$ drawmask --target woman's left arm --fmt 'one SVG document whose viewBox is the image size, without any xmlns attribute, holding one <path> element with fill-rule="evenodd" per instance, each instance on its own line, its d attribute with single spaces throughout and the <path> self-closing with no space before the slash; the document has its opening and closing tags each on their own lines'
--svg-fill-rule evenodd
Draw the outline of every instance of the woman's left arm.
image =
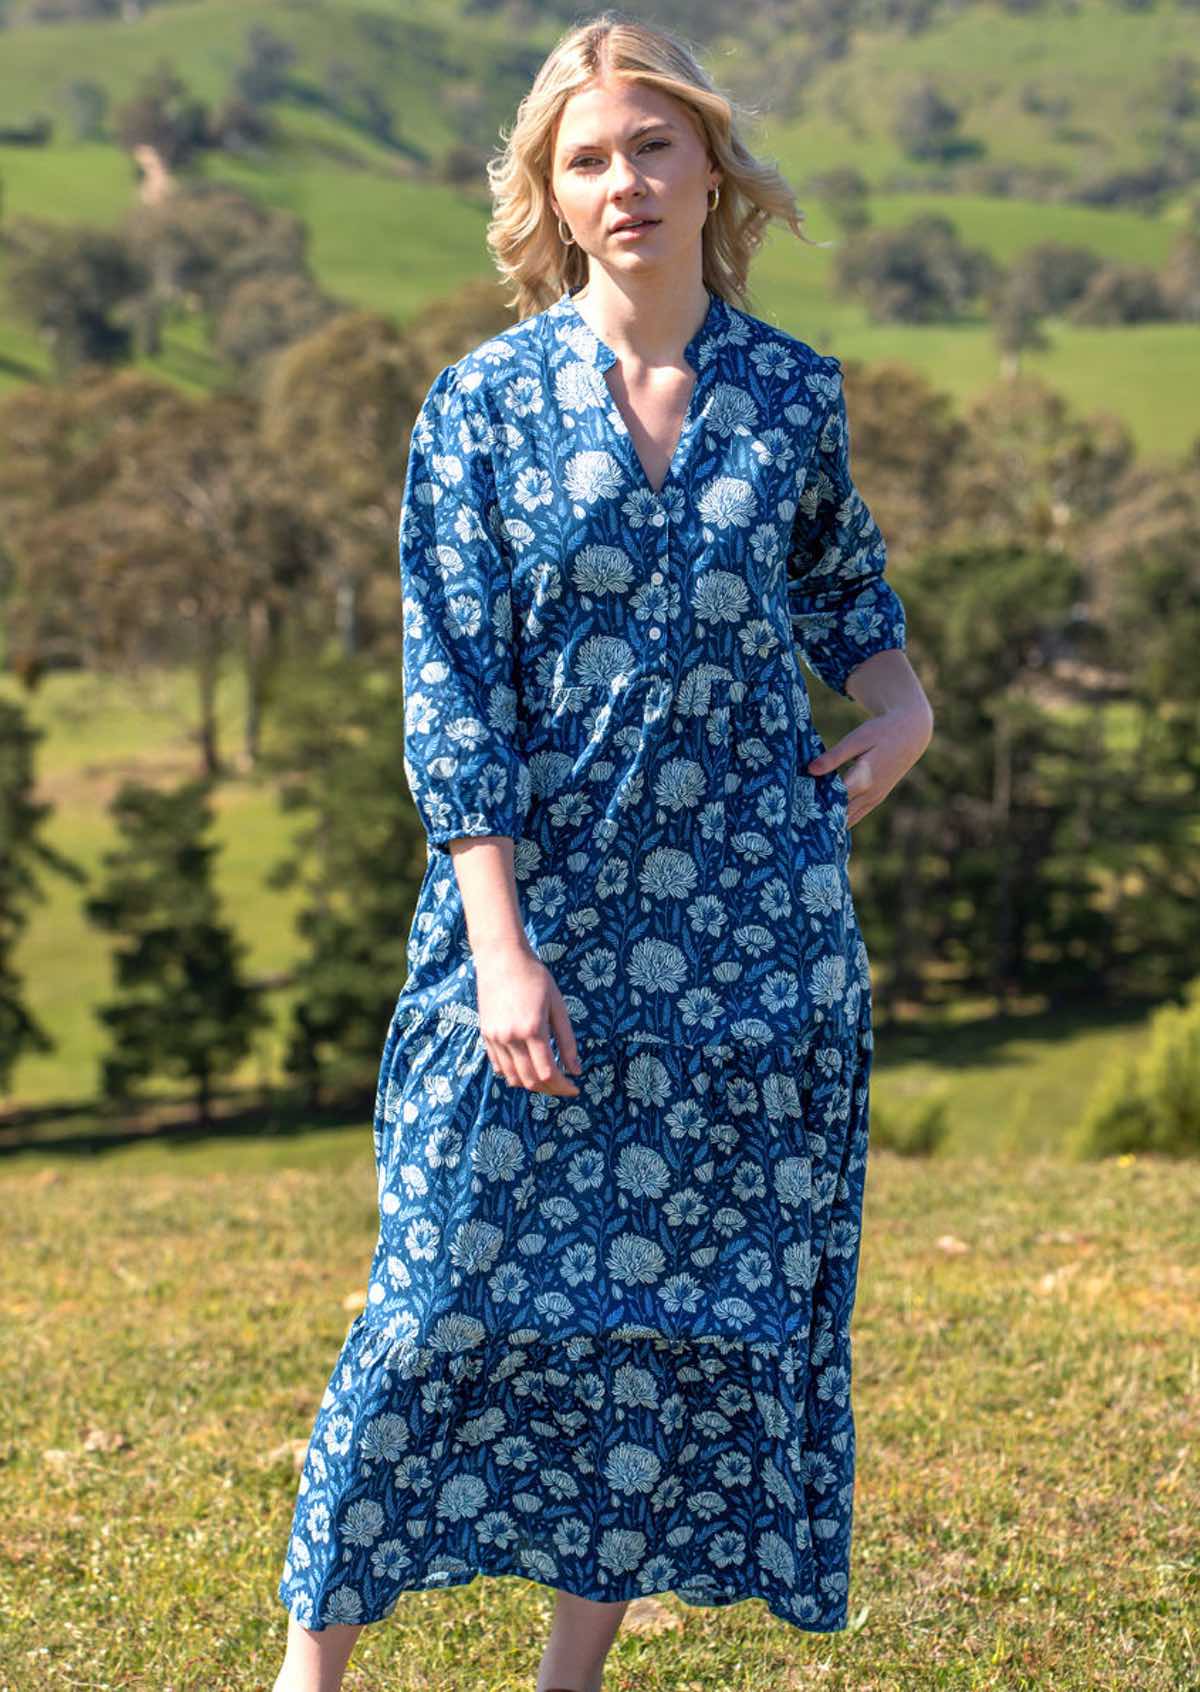
<svg viewBox="0 0 1200 1692">
<path fill-rule="evenodd" d="M 934 714 L 906 654 L 907 635 L 904 604 L 886 577 L 887 549 L 884 537 L 853 479 L 843 370 L 839 360 L 828 356 L 823 363 L 833 390 L 796 515 L 788 561 L 789 606 L 797 646 L 815 673 L 832 689 L 861 704 L 872 715 L 807 764 L 811 774 L 828 774 L 853 758 L 856 762 L 843 778 L 848 796 L 847 822 L 852 826 L 875 807 L 922 755 L 932 736 Z"/>
<path fill-rule="evenodd" d="M 807 765 L 810 774 L 827 774 L 853 758 L 854 763 L 843 778 L 848 796 L 847 823 L 851 827 L 874 809 L 924 753 L 932 737 L 934 719 L 930 703 L 904 650 L 890 648 L 875 653 L 850 672 L 843 687 L 846 694 L 872 713 Z"/>
</svg>

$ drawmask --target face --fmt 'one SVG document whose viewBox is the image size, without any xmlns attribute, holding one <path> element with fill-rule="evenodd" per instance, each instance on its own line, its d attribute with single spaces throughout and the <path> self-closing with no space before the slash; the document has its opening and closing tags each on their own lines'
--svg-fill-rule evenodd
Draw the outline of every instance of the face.
<svg viewBox="0 0 1200 1692">
<path fill-rule="evenodd" d="M 624 76 L 589 84 L 566 101 L 555 136 L 550 187 L 553 209 L 587 257 L 620 275 L 658 271 L 676 277 L 695 263 L 711 189 L 720 183 L 720 170 L 712 165 L 697 121 L 678 99 Z M 619 233 L 616 224 L 633 217 L 655 220 L 639 232 Z"/>
</svg>

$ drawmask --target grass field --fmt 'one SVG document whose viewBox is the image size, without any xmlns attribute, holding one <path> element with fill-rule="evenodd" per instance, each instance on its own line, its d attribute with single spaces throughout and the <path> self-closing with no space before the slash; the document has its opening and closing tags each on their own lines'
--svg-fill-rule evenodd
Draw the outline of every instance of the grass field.
<svg viewBox="0 0 1200 1692">
<path fill-rule="evenodd" d="M 663 1594 L 617 1638 L 605 1692 L 1184 1692 L 1200 1683 L 1197 1439 L 1200 1356 L 1200 1170 L 1126 1158 L 1084 1170 L 1042 1157 L 969 1158 L 923 1165 L 871 1150 L 853 1354 L 858 1455 L 849 1629 L 837 1636 L 807 1635 L 773 1619 L 758 1600 L 711 1612 Z M 230 1168 L 220 1146 L 174 1170 L 61 1160 L 0 1174 L 4 1429 L 0 1437 L 0 1687 L 12 1692 L 88 1688 L 143 1692 L 260 1692 L 277 1670 L 287 1618 L 275 1594 L 295 1493 L 295 1461 L 364 1283 L 377 1224 L 369 1135 L 330 1141 L 322 1167 Z M 365 1630 L 345 1684 L 350 1692 L 531 1692 L 552 1598 L 549 1588 L 511 1577 L 484 1577 L 451 1592 L 408 1594 L 388 1621 Z"/>
</svg>

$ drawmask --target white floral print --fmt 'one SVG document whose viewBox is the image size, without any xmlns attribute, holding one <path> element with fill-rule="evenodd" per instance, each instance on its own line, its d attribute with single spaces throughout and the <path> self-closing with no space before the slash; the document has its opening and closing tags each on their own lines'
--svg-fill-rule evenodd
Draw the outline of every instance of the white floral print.
<svg viewBox="0 0 1200 1692">
<path fill-rule="evenodd" d="M 853 483 L 840 363 L 710 293 L 707 315 L 684 353 L 698 375 L 666 479 L 653 489 L 604 378 L 615 357 L 566 295 L 440 371 L 412 430 L 399 536 L 403 605 L 404 774 L 429 844 L 408 946 L 408 973 L 385 1037 L 373 1118 L 380 1229 L 363 1310 L 351 1322 L 313 1423 L 278 1594 L 306 1627 L 381 1620 L 406 1593 L 506 1573 L 609 1601 L 668 1589 L 701 1606 L 759 1596 L 780 1619 L 815 1632 L 847 1627 L 855 1454 L 850 1348 L 866 1161 L 872 1036 L 869 964 L 851 898 L 845 783 L 806 772 L 820 742 L 801 664 L 838 691 L 866 656 L 905 644 L 904 607 L 886 579 L 884 540 Z M 479 1035 L 474 969 L 448 842 L 483 833 L 510 835 L 526 935 L 562 990 L 584 1065 L 576 1099 L 512 1089 L 492 1071 Z"/>
</svg>

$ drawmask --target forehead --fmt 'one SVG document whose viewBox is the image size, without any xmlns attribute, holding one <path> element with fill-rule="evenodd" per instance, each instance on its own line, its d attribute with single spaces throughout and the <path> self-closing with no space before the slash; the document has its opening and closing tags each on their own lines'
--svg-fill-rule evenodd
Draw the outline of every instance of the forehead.
<svg viewBox="0 0 1200 1692">
<path fill-rule="evenodd" d="M 646 127 L 668 126 L 680 132 L 687 128 L 687 109 L 681 101 L 659 89 L 625 76 L 590 83 L 569 96 L 560 113 L 556 139 L 559 148 L 595 143 L 605 139 L 633 138 L 634 132 Z"/>
</svg>

